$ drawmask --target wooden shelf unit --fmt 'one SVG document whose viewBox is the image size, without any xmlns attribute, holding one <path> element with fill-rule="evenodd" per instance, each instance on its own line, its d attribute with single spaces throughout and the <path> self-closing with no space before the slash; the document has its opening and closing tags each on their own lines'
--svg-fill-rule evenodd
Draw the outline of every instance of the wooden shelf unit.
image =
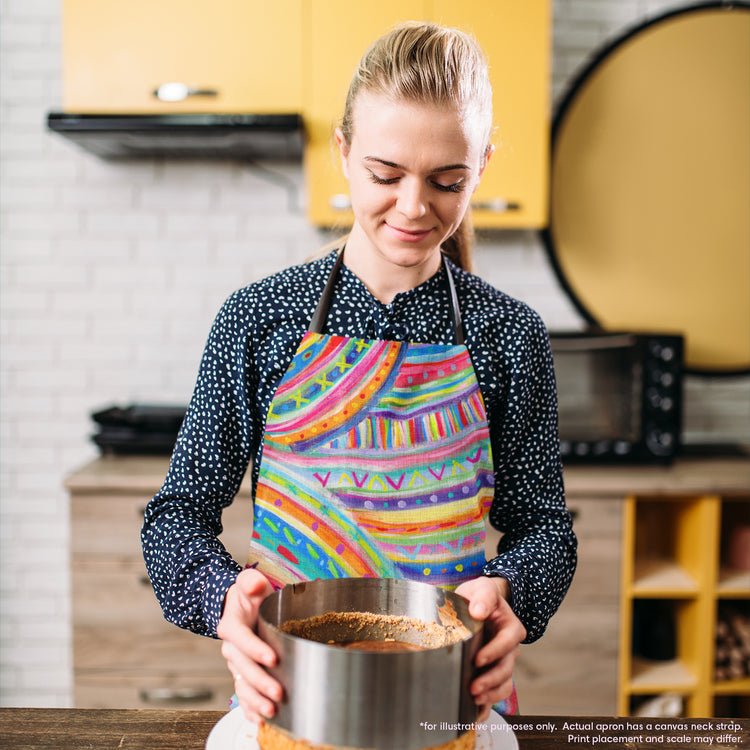
<svg viewBox="0 0 750 750">
<path fill-rule="evenodd" d="M 167 469 L 167 457 L 102 457 L 71 475 L 65 483 L 71 497 L 71 550 L 74 700 L 76 708 L 165 708 L 226 709 L 234 690 L 232 679 L 220 650 L 220 642 L 178 628 L 165 621 L 147 577 L 140 542 L 140 531 L 146 504 L 161 485 Z M 236 500 L 222 515 L 224 530 L 220 538 L 239 564 L 244 564 L 252 519 L 249 487 L 244 485 Z"/>
<path fill-rule="evenodd" d="M 750 678 L 717 682 L 714 678 L 716 651 L 716 632 L 720 603 L 728 599 L 750 613 L 750 573 L 728 568 L 725 560 L 730 530 L 742 518 L 747 519 L 750 508 L 750 494 L 681 494 L 658 493 L 629 495 L 624 503 L 617 714 L 624 716 L 635 714 L 639 703 L 663 694 L 677 694 L 683 698 L 683 715 L 692 717 L 727 716 L 733 701 L 744 701 L 750 690 Z M 637 653 L 636 633 L 644 626 L 638 619 L 638 611 L 643 609 L 643 602 L 656 602 L 667 615 L 661 626 L 669 631 L 663 654 L 647 659 Z"/>
</svg>

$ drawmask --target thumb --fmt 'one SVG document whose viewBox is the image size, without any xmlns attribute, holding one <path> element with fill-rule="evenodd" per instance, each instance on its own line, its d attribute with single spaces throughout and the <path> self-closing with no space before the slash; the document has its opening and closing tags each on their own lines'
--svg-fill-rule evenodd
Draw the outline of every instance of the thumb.
<svg viewBox="0 0 750 750">
<path fill-rule="evenodd" d="M 486 577 L 482 577 L 467 582 L 456 589 L 456 593 L 460 594 L 469 600 L 469 614 L 476 619 L 485 620 L 496 607 L 498 603 L 498 591 L 494 583 Z"/>
<path fill-rule="evenodd" d="M 247 569 L 238 574 L 236 581 L 239 589 L 247 596 L 264 598 L 274 592 L 273 588 L 268 579 L 256 570 L 252 569 Z"/>
<path fill-rule="evenodd" d="M 487 618 L 494 608 L 494 601 L 491 603 L 486 595 L 483 592 L 482 595 L 471 600 L 469 606 L 469 612 L 475 619 L 483 620 Z"/>
</svg>

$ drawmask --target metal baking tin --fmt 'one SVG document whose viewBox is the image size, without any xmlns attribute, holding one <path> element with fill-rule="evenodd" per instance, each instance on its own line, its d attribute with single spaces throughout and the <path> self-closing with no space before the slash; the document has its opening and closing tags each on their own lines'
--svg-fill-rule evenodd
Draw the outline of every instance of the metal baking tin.
<svg viewBox="0 0 750 750">
<path fill-rule="evenodd" d="M 377 750 L 416 750 L 449 742 L 464 733 L 456 724 L 469 724 L 477 719 L 477 709 L 468 687 L 475 673 L 474 657 L 483 640 L 483 623 L 469 616 L 467 599 L 429 584 L 391 579 L 354 578 L 323 580 L 289 585 L 268 597 L 260 607 L 258 634 L 273 647 L 279 657 L 278 666 L 270 671 L 284 687 L 284 696 L 276 716 L 269 722 L 295 738 L 324 745 Z M 351 650 L 294 636 L 278 629 L 283 623 L 333 612 L 365 612 L 403 616 L 427 622 L 441 622 L 439 607 L 451 606 L 471 635 L 456 643 L 420 651 L 383 652 Z"/>
</svg>

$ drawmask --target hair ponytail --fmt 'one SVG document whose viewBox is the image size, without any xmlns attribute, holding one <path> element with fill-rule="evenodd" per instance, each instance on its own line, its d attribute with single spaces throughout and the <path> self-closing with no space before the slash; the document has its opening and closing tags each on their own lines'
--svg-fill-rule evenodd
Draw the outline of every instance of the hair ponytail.
<svg viewBox="0 0 750 750">
<path fill-rule="evenodd" d="M 443 243 L 442 248 L 443 253 L 456 265 L 466 271 L 473 272 L 473 261 L 474 231 L 469 208 L 463 218 L 455 232 Z"/>
</svg>

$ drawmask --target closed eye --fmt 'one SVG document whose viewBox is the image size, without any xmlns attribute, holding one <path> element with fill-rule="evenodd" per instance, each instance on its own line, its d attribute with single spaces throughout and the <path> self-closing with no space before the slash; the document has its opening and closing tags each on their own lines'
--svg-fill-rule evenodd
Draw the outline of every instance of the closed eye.
<svg viewBox="0 0 750 750">
<path fill-rule="evenodd" d="M 465 186 L 464 182 L 465 181 L 461 180 L 457 182 L 447 185 L 435 182 L 432 183 L 438 190 L 446 192 L 451 192 L 458 193 L 464 190 Z"/>
<path fill-rule="evenodd" d="M 463 179 L 454 183 L 448 184 L 444 184 L 434 181 L 430 181 L 433 187 L 442 192 L 449 192 L 458 193 L 462 191 L 465 186 Z M 373 183 L 380 185 L 391 185 L 396 183 L 401 178 L 398 176 L 388 178 L 380 176 L 371 170 L 367 170 L 369 178 Z"/>
<path fill-rule="evenodd" d="M 399 177 L 386 178 L 378 175 L 371 170 L 367 170 L 369 175 L 370 180 L 376 184 L 383 185 L 388 185 L 395 184 L 399 179 Z"/>
</svg>

